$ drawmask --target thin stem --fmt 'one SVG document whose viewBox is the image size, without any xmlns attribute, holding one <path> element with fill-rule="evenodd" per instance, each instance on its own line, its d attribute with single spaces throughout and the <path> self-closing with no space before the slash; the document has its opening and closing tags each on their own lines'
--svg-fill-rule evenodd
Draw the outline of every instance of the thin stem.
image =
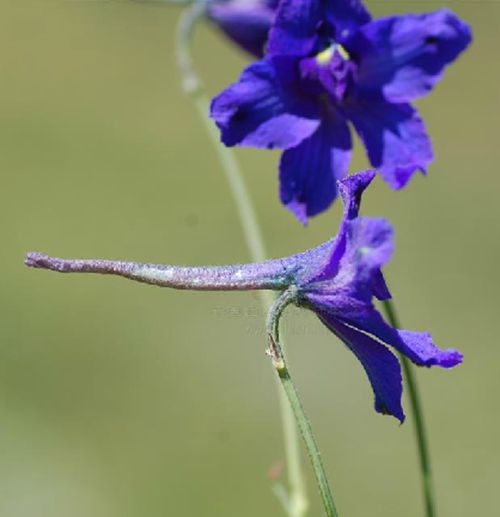
<svg viewBox="0 0 500 517">
<path fill-rule="evenodd" d="M 178 32 L 177 58 L 183 81 L 183 86 L 185 90 L 191 97 L 221 163 L 223 171 L 238 209 L 238 213 L 246 242 L 252 261 L 257 262 L 264 261 L 267 256 L 263 238 L 255 211 L 245 183 L 241 169 L 232 150 L 222 145 L 217 128 L 213 122 L 208 116 L 210 105 L 208 99 L 203 90 L 202 83 L 193 66 L 190 51 L 191 34 L 195 23 L 204 13 L 205 5 L 199 2 L 184 12 L 179 21 Z"/>
<path fill-rule="evenodd" d="M 184 89 L 190 96 L 217 154 L 227 181 L 237 209 L 245 240 L 252 260 L 258 262 L 265 260 L 266 254 L 263 237 L 253 205 L 241 170 L 234 154 L 231 149 L 221 145 L 218 132 L 215 126 L 208 116 L 209 110 L 209 100 L 204 92 L 202 83 L 195 71 L 190 52 L 190 46 L 194 28 L 197 22 L 204 15 L 204 9 L 197 4 L 188 9 L 182 14 L 178 24 L 176 49 L 178 62 L 182 77 Z M 293 413 L 284 390 L 278 384 L 278 397 L 283 429 L 284 445 L 288 477 L 289 495 L 288 513 L 289 517 L 305 517 L 309 505 L 300 455 L 300 441 Z M 259 298 L 265 314 L 273 302 L 272 293 L 260 291 Z"/>
<path fill-rule="evenodd" d="M 420 465 L 425 508 L 427 517 L 436 517 L 436 511 L 434 489 L 429 446 L 422 406 L 416 379 L 413 371 L 413 367 L 409 360 L 403 355 L 399 354 L 400 359 L 409 396 L 411 409 L 414 416 L 414 428 L 417 444 Z M 400 328 L 400 326 L 394 305 L 391 300 L 385 300 L 383 303 L 384 310 L 391 325 L 395 328 Z"/>
<path fill-rule="evenodd" d="M 288 492 L 285 486 L 280 482 L 276 482 L 271 484 L 271 489 L 282 506 L 286 514 L 291 514 L 290 504 L 290 500 Z"/>
<path fill-rule="evenodd" d="M 269 341 L 269 354 L 271 358 L 279 379 L 287 396 L 306 447 L 314 472 L 327 517 L 339 517 L 337 512 L 319 450 L 309 421 L 301 403 L 297 390 L 293 382 L 280 344 L 279 323 L 281 316 L 285 308 L 296 300 L 297 292 L 295 287 L 291 286 L 275 301 L 269 312 L 267 326 Z"/>
</svg>

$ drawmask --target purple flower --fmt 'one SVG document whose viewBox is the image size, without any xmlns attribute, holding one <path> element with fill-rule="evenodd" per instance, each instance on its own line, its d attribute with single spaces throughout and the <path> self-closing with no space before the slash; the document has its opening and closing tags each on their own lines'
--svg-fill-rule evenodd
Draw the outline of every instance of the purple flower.
<svg viewBox="0 0 500 517">
<path fill-rule="evenodd" d="M 282 201 L 302 222 L 326 209 L 337 196 L 336 181 L 346 175 L 351 155 L 352 143 L 348 121 L 352 124 L 364 144 L 370 161 L 389 185 L 397 190 L 404 187 L 416 171 L 425 172 L 433 157 L 430 141 L 421 118 L 409 102 L 428 93 L 439 80 L 446 65 L 452 62 L 471 42 L 470 28 L 448 10 L 444 9 L 428 14 L 413 14 L 373 20 L 359 0 L 281 0 L 270 35 L 266 57 L 245 69 L 239 80 L 214 99 L 211 108 L 211 115 L 220 129 L 223 143 L 228 146 L 238 145 L 284 150 L 280 164 L 280 196 Z"/>
<path fill-rule="evenodd" d="M 234 290 L 267 289 L 294 292 L 293 302 L 316 313 L 320 320 L 354 353 L 365 369 L 375 394 L 375 408 L 378 412 L 390 414 L 403 421 L 404 415 L 401 405 L 402 388 L 401 369 L 398 361 L 388 347 L 395 349 L 420 366 L 450 368 L 460 363 L 463 357 L 455 350 L 441 350 L 434 345 L 430 334 L 394 329 L 385 322 L 373 304 L 373 299 L 385 300 L 391 297 L 380 269 L 390 259 L 393 249 L 392 228 L 386 220 L 358 216 L 361 195 L 375 176 L 374 171 L 364 171 L 339 182 L 339 190 L 345 206 L 343 219 L 337 237 L 315 248 L 293 256 L 254 264 L 206 267 L 185 267 L 102 260 L 75 260 L 59 259 L 36 253 L 28 254 L 25 265 L 68 273 L 75 272 L 97 273 L 117 275 L 138 281 L 165 287 L 198 290 Z"/>
<path fill-rule="evenodd" d="M 395 329 L 386 323 L 372 303 L 373 298 L 384 300 L 391 298 L 380 268 L 391 258 L 393 250 L 393 237 L 391 225 L 384 219 L 358 217 L 361 194 L 374 177 L 374 171 L 366 171 L 339 182 L 339 190 L 345 206 L 343 219 L 338 236 L 322 261 L 316 261 L 302 271 L 297 279 L 300 299 L 299 304 L 313 310 L 324 324 L 345 343 L 363 365 L 374 391 L 376 411 L 393 415 L 402 422 L 404 415 L 401 405 L 402 385 L 400 364 L 388 346 L 403 354 L 418 366 L 450 368 L 462 362 L 462 355 L 456 350 L 441 350 L 434 345 L 430 334 Z"/>
<path fill-rule="evenodd" d="M 209 3 L 207 7 L 207 14 L 210 20 L 218 26 L 230 39 L 244 50 L 258 58 L 262 57 L 270 28 L 275 15 L 276 9 L 278 4 L 278 0 L 216 0 Z"/>
</svg>

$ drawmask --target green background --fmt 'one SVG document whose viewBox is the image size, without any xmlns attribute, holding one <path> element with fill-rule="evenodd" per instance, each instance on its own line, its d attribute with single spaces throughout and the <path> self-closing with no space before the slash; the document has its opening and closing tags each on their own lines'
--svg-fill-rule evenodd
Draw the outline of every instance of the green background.
<svg viewBox="0 0 500 517">
<path fill-rule="evenodd" d="M 2 178 L 0 205 L 1 244 L 0 407 L 0 513 L 1 517 L 282 516 L 282 512 L 269 487 L 266 472 L 283 454 L 273 373 L 266 357 L 262 315 L 255 294 L 175 292 L 104 277 L 66 276 L 23 268 L 23 254 L 31 249 L 67 257 L 99 257 L 182 264 L 214 264 L 246 261 L 248 257 L 232 201 L 214 152 L 192 106 L 180 89 L 172 43 L 179 8 L 134 2 L 15 0 L 0 6 L 0 162 Z M 396 229 L 397 251 L 386 272 L 405 328 L 431 331 L 440 346 L 460 348 L 466 362 L 454 371 L 418 370 L 428 420 L 441 516 L 495 515 L 498 511 L 500 318 L 498 304 L 500 150 L 498 124 L 500 112 L 498 48 L 500 1 L 456 1 L 447 4 L 474 27 L 475 43 L 446 73 L 443 82 L 419 106 L 432 136 L 437 157 L 427 177 L 416 176 L 408 189 L 396 194 L 378 179 L 365 197 L 363 214 L 389 218 Z M 358 361 L 310 314 L 291 308 L 284 319 L 292 367 L 319 442 L 342 516 L 421 517 L 422 509 L 411 421 L 400 427 L 395 419 L 374 414 L 370 387 Z M 276 153 L 238 149 L 272 258 L 293 253 L 329 239 L 336 231 L 340 213 L 338 205 L 303 229 L 277 201 Z M 236 78 L 247 59 L 210 27 L 202 27 L 197 34 L 193 51 L 209 92 L 214 94 Z M 438 9 L 442 2 L 368 1 L 373 15 Z M 313 516 L 323 515 L 308 468 Z M 357 144 L 352 170 L 367 167 L 362 148 Z"/>
</svg>

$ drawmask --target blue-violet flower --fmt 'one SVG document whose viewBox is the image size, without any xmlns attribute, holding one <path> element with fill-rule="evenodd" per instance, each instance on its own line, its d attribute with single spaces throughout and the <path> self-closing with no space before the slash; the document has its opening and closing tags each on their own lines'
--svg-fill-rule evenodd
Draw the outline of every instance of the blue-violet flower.
<svg viewBox="0 0 500 517">
<path fill-rule="evenodd" d="M 327 327 L 354 353 L 365 369 L 375 394 L 375 408 L 378 412 L 390 414 L 403 421 L 405 416 L 401 405 L 402 381 L 400 365 L 388 346 L 403 354 L 419 366 L 453 367 L 461 362 L 463 356 L 456 350 L 441 350 L 434 345 L 430 334 L 394 329 L 384 321 L 372 302 L 374 297 L 380 300 L 391 298 L 380 269 L 390 258 L 393 250 L 392 229 L 387 220 L 358 216 L 361 194 L 376 174 L 372 171 L 366 171 L 339 181 L 339 190 L 345 206 L 338 236 L 315 248 L 293 256 L 254 264 L 205 267 L 183 267 L 102 260 L 71 260 L 54 258 L 38 253 L 29 253 L 25 265 L 63 272 L 85 272 L 117 275 L 150 284 L 181 289 L 206 290 L 234 290 L 267 289 L 283 291 L 293 289 L 296 305 L 312 310 Z"/>
<path fill-rule="evenodd" d="M 325 210 L 337 196 L 336 181 L 346 176 L 351 154 L 352 142 L 348 121 L 352 124 L 364 144 L 370 162 L 393 189 L 403 188 L 416 171 L 424 173 L 433 156 L 431 144 L 422 120 L 409 102 L 427 94 L 439 80 L 446 65 L 452 62 L 471 42 L 470 28 L 446 8 L 427 14 L 411 14 L 374 20 L 359 0 L 281 0 L 270 32 L 266 56 L 245 69 L 238 82 L 229 87 L 212 101 L 211 116 L 220 129 L 223 143 L 228 146 L 237 145 L 284 150 L 280 163 L 280 199 L 305 225 L 307 218 Z"/>
</svg>

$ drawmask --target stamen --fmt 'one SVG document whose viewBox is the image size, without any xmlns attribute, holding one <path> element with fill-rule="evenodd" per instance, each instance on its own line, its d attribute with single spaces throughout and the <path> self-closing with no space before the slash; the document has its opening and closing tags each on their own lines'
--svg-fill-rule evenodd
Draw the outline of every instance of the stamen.
<svg viewBox="0 0 500 517">
<path fill-rule="evenodd" d="M 324 66 L 328 64 L 336 52 L 344 61 L 350 60 L 350 56 L 346 49 L 342 45 L 334 43 L 319 53 L 315 57 L 316 61 L 320 66 Z"/>
<path fill-rule="evenodd" d="M 319 65 L 324 66 L 328 64 L 333 56 L 335 50 L 335 46 L 333 45 L 332 45 L 316 55 L 316 61 Z"/>
<path fill-rule="evenodd" d="M 335 49 L 338 53 L 345 61 L 350 60 L 350 56 L 346 49 L 341 45 L 339 44 L 337 44 Z"/>
</svg>

